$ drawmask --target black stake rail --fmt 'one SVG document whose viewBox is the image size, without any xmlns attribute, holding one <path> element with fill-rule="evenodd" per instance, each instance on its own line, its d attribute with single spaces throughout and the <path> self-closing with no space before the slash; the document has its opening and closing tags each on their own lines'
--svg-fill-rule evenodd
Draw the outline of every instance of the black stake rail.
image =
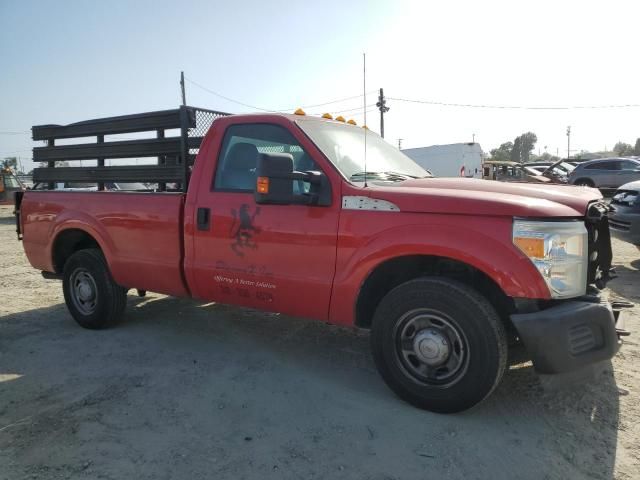
<svg viewBox="0 0 640 480">
<path fill-rule="evenodd" d="M 102 182 L 141 182 L 160 183 L 181 182 L 183 178 L 183 169 L 181 165 L 171 166 L 137 165 L 129 166 L 95 167 L 70 167 L 40 168 L 34 170 L 33 179 L 34 183 L 59 182 L 96 182 L 97 177 Z"/>
<path fill-rule="evenodd" d="M 125 158 L 166 156 L 173 155 L 182 155 L 182 137 L 169 137 L 168 138 L 135 140 L 73 145 L 37 147 L 33 149 L 33 162 L 58 161 L 71 161 L 104 158 L 104 159 Z M 189 148 L 199 148 L 203 137 L 188 137 Z"/>
<path fill-rule="evenodd" d="M 186 191 L 190 174 L 190 168 L 204 136 L 215 119 L 230 114 L 194 107 L 182 106 L 177 109 L 97 119 L 65 125 L 41 125 L 32 127 L 33 140 L 46 140 L 47 146 L 33 148 L 33 161 L 46 163 L 48 167 L 34 169 L 34 183 L 47 183 L 50 190 L 56 182 L 88 182 L 97 183 L 99 189 L 103 190 L 105 182 L 135 182 L 158 183 L 159 191 L 165 191 L 165 183 L 176 183 Z M 127 159 L 157 157 L 157 165 L 106 166 L 105 159 Z M 133 132 L 152 132 L 156 138 L 128 140 L 105 141 L 104 136 Z M 57 161 L 97 160 L 97 166 L 87 167 L 55 167 Z M 96 142 L 68 145 L 56 145 L 56 139 L 96 136 Z M 165 137 L 165 130 L 180 128 L 179 136 Z"/>
<path fill-rule="evenodd" d="M 167 110 L 89 120 L 66 125 L 41 125 L 32 127 L 32 134 L 33 140 L 41 140 L 84 137 L 89 136 L 141 132 L 162 129 L 168 129 L 181 128 L 180 109 Z M 189 111 L 187 128 L 195 128 L 195 108 L 191 107 Z"/>
</svg>

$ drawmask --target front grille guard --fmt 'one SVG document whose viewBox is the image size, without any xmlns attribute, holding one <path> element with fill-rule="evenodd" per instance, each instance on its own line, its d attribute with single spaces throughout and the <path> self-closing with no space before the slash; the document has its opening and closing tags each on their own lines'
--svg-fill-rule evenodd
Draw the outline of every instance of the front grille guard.
<svg viewBox="0 0 640 480">
<path fill-rule="evenodd" d="M 612 257 L 611 240 L 608 221 L 608 214 L 610 207 L 605 203 L 600 201 L 590 204 L 588 208 L 585 223 L 588 233 L 588 265 L 587 286 L 594 285 L 599 289 L 603 289 L 609 280 L 616 277 L 611 267 L 612 261 Z"/>
</svg>

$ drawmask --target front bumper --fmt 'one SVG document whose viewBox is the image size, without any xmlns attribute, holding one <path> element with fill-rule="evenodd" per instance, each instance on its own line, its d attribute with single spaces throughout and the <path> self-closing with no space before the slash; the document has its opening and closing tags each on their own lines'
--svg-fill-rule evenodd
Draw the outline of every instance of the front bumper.
<svg viewBox="0 0 640 480">
<path fill-rule="evenodd" d="M 627 207 L 616 205 L 609 214 L 609 224 L 611 235 L 619 239 L 636 245 L 640 245 L 640 210 L 636 208 Z"/>
<path fill-rule="evenodd" d="M 546 309 L 531 313 L 514 314 L 510 317 L 520 337 L 531 356 L 536 372 L 544 374 L 554 374 L 575 371 L 594 363 L 612 358 L 620 348 L 621 342 L 616 326 L 619 313 L 613 310 L 611 304 L 590 297 L 587 301 L 580 299 L 566 301 Z"/>
</svg>

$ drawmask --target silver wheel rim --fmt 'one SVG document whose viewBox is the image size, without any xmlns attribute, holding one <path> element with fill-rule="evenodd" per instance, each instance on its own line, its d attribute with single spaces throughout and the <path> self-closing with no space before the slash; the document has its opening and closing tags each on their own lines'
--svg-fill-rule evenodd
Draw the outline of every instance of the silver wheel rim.
<svg viewBox="0 0 640 480">
<path fill-rule="evenodd" d="M 75 308 L 84 315 L 90 315 L 95 312 L 98 299 L 98 290 L 93 276 L 85 268 L 78 268 L 70 275 L 70 295 Z"/>
<path fill-rule="evenodd" d="M 469 362 L 469 349 L 466 337 L 455 321 L 442 312 L 428 309 L 418 309 L 406 313 L 399 320 L 394 331 L 394 339 L 396 356 L 398 363 L 402 370 L 415 381 L 425 385 L 445 387 L 457 382 L 466 373 Z"/>
</svg>

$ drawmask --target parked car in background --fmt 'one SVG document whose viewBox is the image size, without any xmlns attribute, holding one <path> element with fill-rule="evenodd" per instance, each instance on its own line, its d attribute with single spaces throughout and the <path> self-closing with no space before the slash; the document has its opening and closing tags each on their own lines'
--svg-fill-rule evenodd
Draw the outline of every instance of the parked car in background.
<svg viewBox="0 0 640 480">
<path fill-rule="evenodd" d="M 603 189 L 614 189 L 619 187 L 624 184 L 640 179 L 640 161 L 628 158 L 607 158 L 587 161 L 580 164 L 573 170 L 569 176 L 569 183 L 576 185 L 595 187 Z"/>
<path fill-rule="evenodd" d="M 14 193 L 16 192 L 26 190 L 22 183 L 10 168 L 4 168 L 0 170 L 0 205 L 9 205 L 14 203 Z"/>
<path fill-rule="evenodd" d="M 627 242 L 634 244 L 640 249 L 640 181 L 635 181 L 621 186 L 616 192 L 611 201 L 610 205 L 611 209 L 609 219 L 610 230 L 613 236 Z"/>
<path fill-rule="evenodd" d="M 571 173 L 575 169 L 575 165 L 572 164 L 563 160 L 555 162 L 527 162 L 525 165 L 529 167 L 537 168 L 540 167 L 548 168 L 553 167 L 553 168 L 564 172 L 567 174 Z"/>
<path fill-rule="evenodd" d="M 539 174 L 549 178 L 557 183 L 568 183 L 568 172 L 553 164 L 545 165 L 536 165 L 532 166 L 528 164 L 525 164 L 525 168 L 531 169 Z"/>
<path fill-rule="evenodd" d="M 482 178 L 488 180 L 495 180 L 503 182 L 551 183 L 553 181 L 534 169 L 516 162 L 506 161 L 485 161 L 482 165 Z"/>
</svg>

